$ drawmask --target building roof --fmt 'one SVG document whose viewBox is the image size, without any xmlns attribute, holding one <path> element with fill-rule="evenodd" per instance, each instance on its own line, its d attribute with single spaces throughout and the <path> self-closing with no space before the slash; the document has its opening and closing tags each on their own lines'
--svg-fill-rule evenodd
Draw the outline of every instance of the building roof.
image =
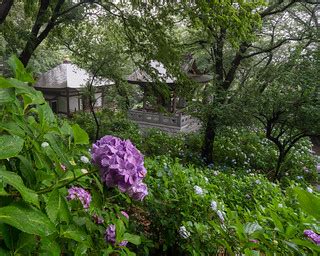
<svg viewBox="0 0 320 256">
<path fill-rule="evenodd" d="M 85 70 L 80 68 L 72 63 L 63 63 L 44 73 L 40 76 L 35 85 L 35 87 L 39 88 L 54 89 L 69 88 L 78 89 L 83 88 L 86 84 L 91 78 L 90 74 Z M 102 86 L 114 84 L 114 82 L 108 79 L 97 79 L 93 86 Z"/>
<path fill-rule="evenodd" d="M 155 71 L 155 75 L 157 75 L 159 80 L 168 84 L 172 84 L 174 83 L 176 79 L 175 78 L 170 76 L 167 71 L 163 64 L 157 61 L 153 60 L 150 63 L 150 67 Z M 130 83 L 147 83 L 154 82 L 154 78 L 150 75 L 144 70 L 140 69 L 138 69 L 128 76 L 127 81 Z"/>
<path fill-rule="evenodd" d="M 194 60 L 191 55 L 187 55 L 181 67 L 181 68 L 186 74 L 189 78 L 196 82 L 200 83 L 204 83 L 208 82 L 212 80 L 212 76 L 201 73 L 198 69 Z M 150 66 L 154 71 L 160 81 L 169 84 L 174 84 L 177 79 L 169 74 L 163 64 L 155 60 L 150 61 Z M 155 79 L 144 70 L 138 69 L 131 74 L 127 77 L 127 82 L 135 84 L 143 84 L 155 82 Z"/>
</svg>

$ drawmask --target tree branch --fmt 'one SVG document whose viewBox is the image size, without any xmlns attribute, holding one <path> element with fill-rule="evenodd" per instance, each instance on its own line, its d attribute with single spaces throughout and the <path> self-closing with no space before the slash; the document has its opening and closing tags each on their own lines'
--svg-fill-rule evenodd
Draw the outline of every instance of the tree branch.
<svg viewBox="0 0 320 256">
<path fill-rule="evenodd" d="M 14 2 L 14 0 L 3 0 L 0 6 L 0 24 L 2 24 L 5 20 L 10 11 L 11 8 Z"/>
</svg>

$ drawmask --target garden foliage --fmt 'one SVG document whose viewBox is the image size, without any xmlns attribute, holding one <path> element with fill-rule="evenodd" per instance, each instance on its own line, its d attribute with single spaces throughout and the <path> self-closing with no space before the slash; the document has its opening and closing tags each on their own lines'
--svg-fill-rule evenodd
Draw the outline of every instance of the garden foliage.
<svg viewBox="0 0 320 256">
<path fill-rule="evenodd" d="M 66 121 L 59 123 L 41 94 L 29 85 L 33 82 L 31 76 L 25 72 L 22 65 L 16 58 L 12 58 L 11 62 L 16 78 L 7 79 L 0 77 L 0 106 L 1 110 L 0 139 L 0 255 L 7 255 L 71 255 L 108 255 L 112 253 L 117 253 L 121 255 L 134 255 L 128 248 L 132 245 L 140 245 L 140 237 L 128 232 L 129 220 L 120 213 L 121 209 L 120 205 L 113 203 L 112 198 L 121 195 L 123 200 L 131 201 L 129 197 L 114 190 L 108 189 L 100 179 L 97 168 L 90 163 L 89 140 L 87 133 L 76 124 L 71 125 Z M 108 238 L 108 228 L 113 225 L 114 236 L 112 244 Z M 139 166 L 143 165 L 142 159 Z"/>
<path fill-rule="evenodd" d="M 163 157 L 146 161 L 148 172 L 147 181 L 150 193 L 145 204 L 150 216 L 151 225 L 150 230 L 156 230 L 149 235 L 156 242 L 155 246 L 169 255 L 216 255 L 218 252 L 222 253 L 252 255 L 316 255 L 320 253 L 320 248 L 311 240 L 305 239 L 304 230 L 312 230 L 319 233 L 319 219 L 318 208 L 320 201 L 319 197 L 314 194 L 310 187 L 307 191 L 295 184 L 283 191 L 278 184 L 272 183 L 259 174 L 246 175 L 234 173 L 227 173 L 218 169 L 200 169 L 192 166 L 184 167 L 179 163 L 168 158 Z"/>
</svg>

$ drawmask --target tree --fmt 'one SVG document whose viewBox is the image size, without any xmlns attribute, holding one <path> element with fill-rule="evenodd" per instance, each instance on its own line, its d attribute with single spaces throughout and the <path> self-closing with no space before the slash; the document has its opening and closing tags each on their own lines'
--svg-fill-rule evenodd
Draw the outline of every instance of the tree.
<svg viewBox="0 0 320 256">
<path fill-rule="evenodd" d="M 29 33 L 23 36 L 23 45 L 21 49 L 16 49 L 17 52 L 21 50 L 19 58 L 26 67 L 34 52 L 38 47 L 48 36 L 51 31 L 64 23 L 71 23 L 83 18 L 85 14 L 85 6 L 90 5 L 92 1 L 88 0 L 75 1 L 69 0 L 53 0 L 55 1 L 45 0 L 34 1 L 28 0 L 18 1 L 14 4 L 10 2 L 12 7 L 11 10 L 17 6 L 21 12 L 15 15 L 25 16 L 25 17 L 29 22 L 30 27 L 24 29 L 29 30 Z M 4 19 L 2 31 L 9 33 L 15 32 L 11 22 L 6 24 L 5 18 L 10 17 L 10 8 L 6 8 L 5 11 L 8 16 L 0 16 Z M 11 19 L 19 19 L 20 17 L 15 16 Z M 9 1 L 4 1 L 0 7 L 6 3 Z M 23 7 L 21 10 L 21 3 Z M 22 24 L 16 24 L 19 26 Z"/>
<path fill-rule="evenodd" d="M 270 65 L 261 77 L 261 74 L 258 79 L 254 79 L 243 88 L 242 93 L 239 97 L 243 97 L 243 101 L 242 105 L 246 105 L 248 111 L 247 114 L 253 116 L 261 124 L 264 129 L 266 138 L 275 144 L 278 150 L 278 158 L 273 175 L 273 179 L 280 179 L 284 170 L 283 164 L 291 150 L 297 142 L 303 138 L 320 134 L 320 89 L 319 84 L 320 60 L 319 49 L 317 51 L 303 55 L 300 57 L 301 51 L 296 52 L 290 59 L 284 62 Z"/>
<path fill-rule="evenodd" d="M 207 164 L 213 162 L 213 145 L 215 137 L 223 118 L 221 112 L 229 102 L 230 94 L 235 88 L 241 64 L 245 62 L 250 66 L 259 64 L 268 65 L 273 59 L 275 51 L 292 42 L 301 41 L 309 41 L 315 38 L 311 31 L 306 29 L 315 25 L 314 18 L 315 8 L 299 10 L 305 15 L 303 21 L 291 17 L 288 11 L 300 7 L 302 8 L 307 5 L 301 1 L 271 1 L 268 7 L 264 7 L 262 1 L 251 2 L 237 1 L 197 1 L 196 3 L 183 5 L 185 22 L 190 29 L 189 34 L 193 41 L 185 43 L 189 50 L 202 52 L 208 62 L 209 71 L 214 75 L 214 78 L 210 95 L 211 100 L 206 103 L 201 109 L 201 114 L 204 127 L 204 146 L 202 151 L 202 155 L 206 160 Z M 292 33 L 292 29 L 298 22 L 300 30 L 294 30 L 295 34 Z M 294 23 L 288 24 L 288 15 Z M 285 28 L 287 33 L 280 32 Z"/>
</svg>

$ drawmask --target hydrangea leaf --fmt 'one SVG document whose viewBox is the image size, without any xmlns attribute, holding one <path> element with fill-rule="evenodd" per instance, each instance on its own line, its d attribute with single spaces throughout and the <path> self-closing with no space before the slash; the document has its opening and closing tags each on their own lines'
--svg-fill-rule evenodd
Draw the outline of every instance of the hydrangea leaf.
<svg viewBox="0 0 320 256">
<path fill-rule="evenodd" d="M 2 222 L 12 226 L 24 232 L 29 234 L 33 234 L 41 236 L 47 236 L 57 231 L 54 226 L 51 222 L 46 215 L 39 210 L 35 208 L 20 202 L 17 203 L 14 203 L 8 206 L 2 207 L 0 209 L 0 222 Z"/>
<path fill-rule="evenodd" d="M 24 144 L 24 140 L 18 136 L 2 135 L 0 137 L 0 160 L 9 158 L 14 157 L 18 155 L 22 149 Z"/>
<path fill-rule="evenodd" d="M 320 211 L 319 213 L 320 205 L 320 198 L 304 190 L 299 188 L 295 188 L 294 191 L 296 195 L 302 209 L 307 213 L 311 215 L 317 219 L 318 220 L 320 220 Z"/>
<path fill-rule="evenodd" d="M 47 238 L 42 238 L 41 240 L 40 255 L 61 256 L 61 251 L 60 246 L 53 238 L 49 238 L 45 237 Z"/>
<path fill-rule="evenodd" d="M 141 241 L 140 236 L 131 234 L 129 233 L 124 233 L 123 240 L 126 240 L 131 243 L 136 245 L 140 245 L 141 243 Z"/>
<path fill-rule="evenodd" d="M 70 218 L 70 214 L 66 200 L 59 192 L 58 190 L 55 190 L 51 192 L 46 205 L 46 209 L 48 216 L 53 223 L 57 223 L 60 219 L 60 221 L 64 221 L 69 224 Z"/>
<path fill-rule="evenodd" d="M 34 191 L 26 187 L 25 186 L 21 177 L 17 174 L 13 172 L 6 171 L 4 166 L 0 169 L 0 180 L 7 184 L 11 185 L 13 187 L 19 191 L 23 199 L 23 200 L 36 206 L 39 207 L 39 203 L 38 196 Z"/>
<path fill-rule="evenodd" d="M 15 93 L 13 88 L 5 88 L 0 90 L 0 104 L 9 103 L 14 101 L 15 99 Z"/>
<path fill-rule="evenodd" d="M 72 129 L 73 133 L 74 141 L 75 144 L 88 144 L 89 142 L 89 137 L 87 133 L 77 124 L 73 124 L 75 125 L 72 125 Z"/>
</svg>

